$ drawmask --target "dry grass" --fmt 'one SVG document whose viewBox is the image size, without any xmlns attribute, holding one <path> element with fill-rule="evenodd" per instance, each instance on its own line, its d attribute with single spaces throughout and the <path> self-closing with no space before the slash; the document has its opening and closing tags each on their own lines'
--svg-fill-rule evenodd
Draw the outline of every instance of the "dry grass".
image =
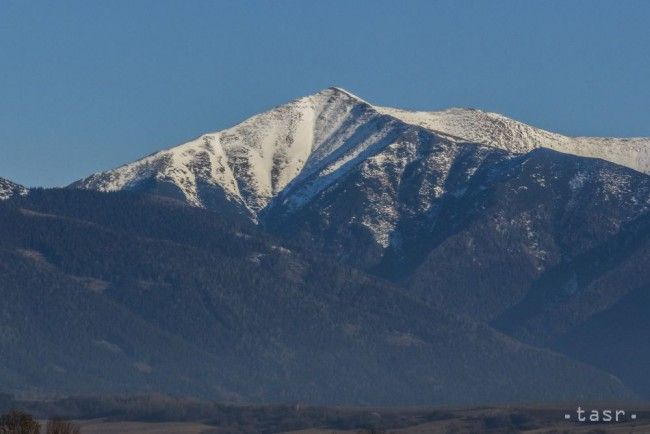
<svg viewBox="0 0 650 434">
<path fill-rule="evenodd" d="M 157 423 L 143 422 L 118 422 L 99 420 L 79 421 L 83 434 L 113 434 L 117 433 L 124 434 L 200 434 L 210 431 L 216 433 L 215 428 L 200 423 L 166 422 Z"/>
</svg>

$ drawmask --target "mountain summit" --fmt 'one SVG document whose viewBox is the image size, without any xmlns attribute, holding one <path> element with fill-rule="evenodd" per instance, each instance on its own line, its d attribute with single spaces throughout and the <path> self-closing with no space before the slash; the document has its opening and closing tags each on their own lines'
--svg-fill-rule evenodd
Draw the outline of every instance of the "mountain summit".
<svg viewBox="0 0 650 434">
<path fill-rule="evenodd" d="M 186 143 L 154 154 L 112 170 L 96 174 L 74 183 L 73 187 L 103 191 L 142 190 L 177 198 L 196 206 L 211 208 L 233 207 L 257 220 L 261 211 L 289 187 L 298 195 L 282 197 L 296 206 L 305 201 L 368 158 L 379 154 L 395 143 L 407 141 L 422 128 L 444 141 L 471 142 L 517 154 L 544 147 L 571 154 L 605 159 L 646 173 L 650 172 L 650 139 L 571 138 L 532 127 L 496 114 L 476 110 L 454 109 L 438 112 L 413 112 L 372 105 L 342 88 L 332 87 L 312 95 L 297 99 L 254 116 L 228 129 L 203 135 Z"/>
<path fill-rule="evenodd" d="M 310 96 L 298 99 L 250 118 L 235 126 L 218 132 L 205 134 L 185 144 L 159 152 L 111 171 L 96 174 L 72 185 L 76 187 L 105 191 L 149 189 L 176 196 L 193 205 L 210 208 L 228 203 L 248 212 L 253 218 L 296 177 L 327 163 L 359 141 L 355 136 L 363 129 L 377 124 L 377 118 L 383 117 L 362 100 L 339 88 L 329 88 Z"/>
</svg>

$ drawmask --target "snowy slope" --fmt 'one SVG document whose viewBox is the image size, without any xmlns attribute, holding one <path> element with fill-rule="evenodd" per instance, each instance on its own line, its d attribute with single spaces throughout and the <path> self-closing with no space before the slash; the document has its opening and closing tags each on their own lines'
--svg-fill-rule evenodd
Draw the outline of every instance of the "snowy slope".
<svg viewBox="0 0 650 434">
<path fill-rule="evenodd" d="M 104 191 L 143 190 L 170 195 L 170 189 L 191 205 L 220 210 L 225 202 L 212 200 L 216 192 L 257 222 L 271 216 L 276 219 L 294 212 L 307 204 L 324 191 L 334 188 L 350 176 L 365 186 L 355 200 L 366 205 L 352 217 L 370 230 L 378 245 L 385 247 L 390 244 L 396 223 L 404 215 L 423 213 L 446 193 L 459 194 L 488 156 L 493 161 L 507 159 L 543 147 L 580 156 L 596 157 L 650 173 L 650 139 L 571 138 L 532 127 L 497 114 L 465 109 L 452 109 L 440 112 L 411 112 L 372 105 L 341 88 L 329 88 L 315 94 L 292 101 L 250 118 L 231 128 L 201 136 L 194 140 L 107 172 L 100 173 L 75 183 L 73 187 Z M 414 193 L 408 190 L 406 181 L 415 174 L 421 178 Z"/>
<path fill-rule="evenodd" d="M 312 170 L 344 146 L 346 136 L 353 134 L 356 128 L 367 123 L 369 119 L 367 112 L 370 106 L 360 99 L 338 88 L 329 88 L 316 94 L 295 100 L 250 118 L 231 128 L 218 132 L 203 135 L 196 139 L 176 147 L 156 153 L 137 161 L 107 172 L 99 173 L 73 184 L 73 187 L 110 191 L 137 189 L 146 182 L 154 181 L 172 184 L 178 187 L 189 203 L 198 206 L 205 206 L 198 187 L 199 183 L 222 189 L 228 200 L 243 206 L 255 215 L 292 180 L 302 172 Z"/>
<path fill-rule="evenodd" d="M 602 159 L 646 173 L 650 173 L 650 138 L 612 138 L 590 137 L 570 137 L 536 128 L 498 114 L 474 109 L 455 108 L 437 112 L 415 112 L 386 107 L 375 107 L 378 111 L 393 116 L 411 124 L 417 125 L 459 139 L 487 145 L 517 153 L 525 153 L 541 147 L 579 156 Z"/>
<path fill-rule="evenodd" d="M 416 208 L 426 207 L 431 200 L 444 194 L 447 175 L 460 149 L 455 142 L 424 129 L 379 112 L 370 104 L 340 88 L 330 88 L 313 95 L 298 99 L 255 116 L 229 129 L 201 136 L 197 139 L 174 148 L 160 152 L 114 170 L 94 175 L 72 186 L 107 191 L 145 188 L 153 182 L 171 184 L 180 191 L 189 204 L 217 209 L 222 205 L 212 206 L 202 194 L 201 185 L 223 190 L 228 200 L 245 208 L 253 221 L 258 221 L 273 213 L 274 217 L 289 214 L 307 204 L 320 193 L 334 186 L 352 173 L 362 173 L 364 183 L 384 186 L 392 191 L 374 193 L 368 190 L 373 206 L 368 206 L 358 217 L 380 245 L 387 246 L 398 214 L 399 200 L 395 195 L 395 180 L 400 178 L 409 165 L 424 158 L 434 179 L 422 189 Z"/>
<path fill-rule="evenodd" d="M 28 189 L 3 178 L 0 178 L 0 200 L 5 200 L 10 198 L 15 195 L 24 195 L 28 193 Z"/>
</svg>

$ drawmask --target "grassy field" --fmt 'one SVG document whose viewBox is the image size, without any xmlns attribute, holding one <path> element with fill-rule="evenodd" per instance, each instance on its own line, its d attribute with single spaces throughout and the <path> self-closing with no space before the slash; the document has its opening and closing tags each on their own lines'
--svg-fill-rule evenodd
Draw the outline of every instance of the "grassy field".
<svg viewBox="0 0 650 434">
<path fill-rule="evenodd" d="M 401 428 L 383 430 L 379 429 L 373 432 L 397 434 L 439 434 L 484 433 L 501 434 L 506 433 L 551 434 L 578 433 L 586 434 L 615 433 L 650 433 L 650 414 L 643 412 L 641 417 L 635 421 L 596 424 L 592 423 L 568 422 L 563 419 L 565 413 L 564 409 L 551 407 L 530 407 L 528 408 L 492 408 L 462 409 L 454 410 L 449 413 L 450 417 L 443 420 L 434 421 Z M 335 430 L 324 428 L 310 428 L 310 429 L 291 431 L 286 434 L 330 434 L 371 433 L 373 430 Z"/>
<path fill-rule="evenodd" d="M 641 410 L 634 422 L 628 417 L 618 422 L 602 423 L 593 423 L 564 420 L 565 409 L 549 407 L 523 408 L 483 408 L 450 410 L 439 420 L 422 423 L 417 423 L 417 410 L 405 410 L 402 423 L 414 423 L 413 425 L 396 428 L 383 428 L 381 421 L 381 410 L 371 412 L 377 419 L 375 426 L 357 427 L 349 429 L 338 429 L 331 427 L 311 427 L 303 429 L 287 431 L 277 431 L 270 427 L 260 427 L 261 432 L 295 434 L 373 434 L 378 433 L 407 434 L 502 433 L 552 434 L 569 433 L 597 434 L 604 433 L 650 433 L 650 413 Z M 195 422 L 156 422 L 116 421 L 97 419 L 91 420 L 79 421 L 84 434 L 110 434 L 114 433 L 135 434 L 188 434 L 251 433 L 256 432 L 256 428 L 248 426 L 234 427 L 222 427 Z M 395 410 L 383 410 L 390 413 L 393 419 L 396 415 Z M 586 412 L 584 417 L 588 419 L 590 413 Z M 362 412 L 358 409 L 354 412 Z M 572 417 L 576 417 L 575 411 Z M 597 407 L 603 409 L 608 407 Z"/>
<path fill-rule="evenodd" d="M 78 397 L 43 400 L 17 400 L 5 401 L 2 411 L 12 408 L 27 412 L 42 420 L 56 416 L 78 421 L 84 434 L 140 433 L 183 434 L 263 434 L 280 433 L 303 434 L 361 434 L 488 433 L 500 434 L 517 433 L 553 434 L 568 433 L 650 433 L 650 405 L 639 403 L 609 403 L 551 404 L 457 408 L 411 407 L 407 408 L 329 407 L 314 407 L 295 405 L 235 405 L 159 395 L 138 396 Z M 619 421 L 614 420 L 619 409 Z M 589 421 L 597 416 L 599 422 Z"/>
<path fill-rule="evenodd" d="M 216 433 L 213 427 L 201 423 L 187 422 L 164 422 L 158 423 L 148 422 L 129 422 L 125 421 L 121 422 L 114 421 L 94 420 L 88 420 L 86 421 L 78 421 L 83 434 L 111 434 L 115 433 L 130 434 L 189 434 Z"/>
</svg>

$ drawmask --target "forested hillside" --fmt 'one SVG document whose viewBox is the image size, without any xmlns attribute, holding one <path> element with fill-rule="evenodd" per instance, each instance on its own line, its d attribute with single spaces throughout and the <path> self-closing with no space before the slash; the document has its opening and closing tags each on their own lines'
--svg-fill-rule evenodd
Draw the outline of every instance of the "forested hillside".
<svg viewBox="0 0 650 434">
<path fill-rule="evenodd" d="M 166 199 L 122 193 L 111 194 L 72 190 L 36 190 L 0 204 L 0 289 L 4 302 L 0 308 L 0 380 L 3 389 L 45 392 L 76 392 L 157 391 L 198 395 L 223 400 L 278 402 L 408 404 L 569 398 L 577 392 L 592 399 L 633 396 L 627 388 L 610 375 L 557 354 L 527 346 L 467 318 L 456 317 L 406 293 L 399 287 L 317 254 L 307 245 L 295 246 L 263 233 L 257 228 Z"/>
</svg>

